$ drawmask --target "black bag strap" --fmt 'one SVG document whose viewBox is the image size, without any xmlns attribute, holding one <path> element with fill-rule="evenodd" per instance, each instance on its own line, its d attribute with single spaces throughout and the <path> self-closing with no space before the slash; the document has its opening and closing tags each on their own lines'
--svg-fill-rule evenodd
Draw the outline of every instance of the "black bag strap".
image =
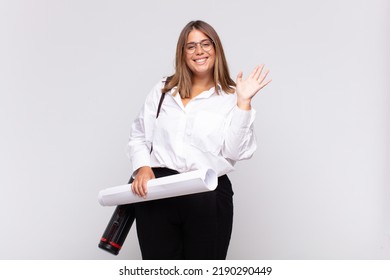
<svg viewBox="0 0 390 280">
<path fill-rule="evenodd" d="M 162 92 L 162 94 L 159 101 L 156 117 L 156 119 L 158 118 L 162 104 L 165 97 L 165 92 Z M 167 78 L 164 83 L 164 87 L 168 84 L 171 79 L 171 77 L 167 77 Z"/>
<path fill-rule="evenodd" d="M 165 93 L 162 93 L 160 98 L 157 111 L 156 118 L 157 119 L 159 115 L 162 104 L 165 97 Z"/>
<path fill-rule="evenodd" d="M 162 92 L 159 102 L 156 115 L 156 119 L 157 119 L 160 113 L 161 108 L 163 101 L 165 97 L 165 92 Z M 171 77 L 167 77 L 167 78 L 164 83 L 164 86 L 166 86 L 169 82 L 171 79 Z M 151 154 L 153 150 L 153 143 L 152 143 L 150 151 Z"/>
</svg>

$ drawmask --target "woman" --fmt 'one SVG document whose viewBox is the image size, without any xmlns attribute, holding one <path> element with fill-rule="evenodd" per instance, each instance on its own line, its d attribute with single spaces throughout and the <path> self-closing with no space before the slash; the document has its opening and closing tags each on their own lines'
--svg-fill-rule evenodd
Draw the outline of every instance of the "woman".
<svg viewBox="0 0 390 280">
<path fill-rule="evenodd" d="M 251 100 L 256 93 L 270 82 L 266 77 L 268 73 L 262 66 L 257 66 L 245 81 L 242 72 L 238 74 L 236 84 L 230 77 L 222 45 L 218 35 L 210 25 L 202 21 L 192 21 L 185 26 L 179 37 L 176 53 L 176 73 L 167 79 L 159 82 L 147 97 L 144 105 L 137 119 L 133 123 L 129 144 L 134 180 L 131 191 L 142 197 L 147 197 L 147 181 L 154 178 L 205 168 L 214 169 L 218 175 L 218 186 L 216 191 L 140 203 L 136 204 L 137 232 L 143 259 L 226 259 L 231 234 L 233 217 L 232 186 L 226 174 L 232 171 L 236 161 L 250 158 L 256 149 L 255 137 L 253 133 L 253 124 L 255 112 L 251 107 Z M 162 93 L 166 94 L 157 119 L 156 114 Z"/>
</svg>

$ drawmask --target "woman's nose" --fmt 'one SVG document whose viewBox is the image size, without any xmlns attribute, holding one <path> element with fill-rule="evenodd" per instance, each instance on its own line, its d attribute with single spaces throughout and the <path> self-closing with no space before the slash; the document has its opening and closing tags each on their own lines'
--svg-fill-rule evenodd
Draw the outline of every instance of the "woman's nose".
<svg viewBox="0 0 390 280">
<path fill-rule="evenodd" d="M 194 46 L 196 47 L 196 52 L 195 50 L 196 54 L 200 54 L 203 53 L 203 50 L 200 43 L 198 43 Z"/>
</svg>

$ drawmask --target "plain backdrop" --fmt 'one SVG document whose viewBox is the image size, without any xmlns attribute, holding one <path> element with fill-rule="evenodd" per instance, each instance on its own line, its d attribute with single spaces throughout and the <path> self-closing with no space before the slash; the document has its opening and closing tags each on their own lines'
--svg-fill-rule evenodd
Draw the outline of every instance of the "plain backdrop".
<svg viewBox="0 0 390 280">
<path fill-rule="evenodd" d="M 255 98 L 254 105 L 257 112 L 255 127 L 259 148 L 251 160 L 238 163 L 234 172 L 230 174 L 235 193 L 235 219 L 228 259 L 390 259 L 390 106 L 389 57 L 390 41 L 390 2 L 385 0 L 330 0 L 326 1 L 296 0 L 187 1 L 175 0 L 156 1 L 52 0 L 0 0 L 0 241 L 0 259 L 141 259 L 134 226 L 131 231 L 119 256 L 115 257 L 96 247 L 114 208 L 100 206 L 97 200 L 98 190 L 126 183 L 130 175 L 130 164 L 125 151 L 131 124 L 141 107 L 145 97 L 159 79 L 173 72 L 176 42 L 181 30 L 190 20 L 201 19 L 211 24 L 221 36 L 233 79 L 241 69 L 245 77 L 258 63 L 265 63 L 271 70 L 272 83 Z"/>
</svg>

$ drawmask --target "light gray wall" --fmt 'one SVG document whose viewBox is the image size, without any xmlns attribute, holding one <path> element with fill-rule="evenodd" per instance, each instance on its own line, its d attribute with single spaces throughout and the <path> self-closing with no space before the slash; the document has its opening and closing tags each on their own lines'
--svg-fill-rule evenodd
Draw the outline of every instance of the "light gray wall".
<svg viewBox="0 0 390 280">
<path fill-rule="evenodd" d="M 128 182 L 130 166 L 124 152 L 131 124 L 147 94 L 157 80 L 173 71 L 175 46 L 180 30 L 189 20 L 202 19 L 214 26 L 222 38 L 233 78 L 242 69 L 246 75 L 257 63 L 264 63 L 271 69 L 272 83 L 253 103 L 257 111 L 256 130 L 260 148 L 251 160 L 239 163 L 235 172 L 230 175 L 235 191 L 235 222 L 229 255 L 229 259 L 390 259 L 390 253 L 390 144 L 389 52 L 389 2 L 384 0 L 274 1 L 173 1 L 87 1 L 14 0 L 0 2 L 0 185 L 1 259 L 140 259 L 134 227 L 119 256 L 114 257 L 98 249 L 97 244 L 114 208 L 102 208 L 97 201 L 98 190 Z"/>
</svg>

